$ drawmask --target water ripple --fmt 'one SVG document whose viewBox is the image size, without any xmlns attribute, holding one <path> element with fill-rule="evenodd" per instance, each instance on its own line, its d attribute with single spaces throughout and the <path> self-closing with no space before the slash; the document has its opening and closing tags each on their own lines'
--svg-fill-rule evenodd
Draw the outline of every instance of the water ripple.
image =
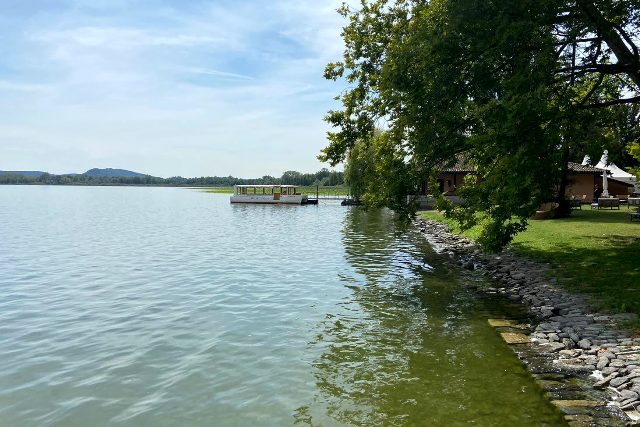
<svg viewBox="0 0 640 427">
<path fill-rule="evenodd" d="M 438 420 L 424 411 L 453 410 L 447 399 L 458 399 L 460 405 L 468 405 L 474 393 L 466 384 L 491 386 L 495 372 L 469 374 L 467 366 L 495 355 L 498 347 L 483 322 L 470 323 L 469 313 L 478 311 L 471 294 L 451 291 L 452 275 L 439 280 L 429 250 L 416 244 L 394 225 L 390 212 L 364 212 L 331 205 L 298 207 L 284 206 L 230 206 L 227 197 L 182 189 L 151 188 L 0 187 L 0 426 L 128 426 L 227 426 L 312 424 L 339 425 L 416 424 L 414 420 Z M 540 398 L 515 399 L 522 413 L 550 419 Z M 516 382 L 501 381 L 498 395 L 508 400 L 524 381 L 519 376 Z M 486 420 L 502 420 L 504 413 L 484 408 Z M 497 365 L 498 372 L 519 369 L 515 360 Z"/>
</svg>

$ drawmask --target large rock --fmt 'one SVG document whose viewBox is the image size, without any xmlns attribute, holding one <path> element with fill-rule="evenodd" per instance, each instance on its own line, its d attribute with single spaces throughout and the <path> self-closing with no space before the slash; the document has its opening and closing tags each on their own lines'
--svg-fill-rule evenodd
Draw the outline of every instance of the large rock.
<svg viewBox="0 0 640 427">
<path fill-rule="evenodd" d="M 546 349 L 550 352 L 557 352 L 562 350 L 565 349 L 565 345 L 563 343 L 555 342 L 550 342 L 546 344 L 544 344 Z"/>
<path fill-rule="evenodd" d="M 618 377 L 613 379 L 612 379 L 609 384 L 613 387 L 618 387 L 628 382 L 629 380 L 628 378 L 624 377 Z"/>
<path fill-rule="evenodd" d="M 609 362 L 609 359 L 605 357 L 601 357 L 598 359 L 597 368 L 599 370 L 601 370 L 608 366 Z"/>
<path fill-rule="evenodd" d="M 587 339 L 583 339 L 577 342 L 578 347 L 582 349 L 587 350 L 591 348 L 591 342 Z"/>
<path fill-rule="evenodd" d="M 604 388 L 614 379 L 620 375 L 616 372 L 614 372 L 603 379 L 595 383 L 594 386 L 596 388 Z"/>
<path fill-rule="evenodd" d="M 515 272 L 511 272 L 511 278 L 515 280 L 521 280 L 525 279 L 526 275 L 523 273 Z"/>
</svg>

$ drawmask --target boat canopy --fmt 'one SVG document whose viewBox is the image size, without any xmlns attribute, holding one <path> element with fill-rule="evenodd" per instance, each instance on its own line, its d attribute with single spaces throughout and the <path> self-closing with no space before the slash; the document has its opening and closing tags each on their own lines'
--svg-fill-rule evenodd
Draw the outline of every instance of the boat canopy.
<svg viewBox="0 0 640 427">
<path fill-rule="evenodd" d="M 255 185 L 234 185 L 234 194 L 240 194 L 242 195 L 251 194 L 258 195 L 256 194 L 269 195 L 280 194 L 289 196 L 300 195 L 297 191 L 297 186 L 293 185 L 282 185 L 272 184 L 268 185 L 262 184 L 257 184 Z"/>
<path fill-rule="evenodd" d="M 296 188 L 299 186 L 293 185 L 288 185 L 268 184 L 259 184 L 261 185 L 255 184 L 257 185 L 234 185 L 234 187 L 243 188 L 272 188 L 276 187 L 289 188 Z"/>
</svg>

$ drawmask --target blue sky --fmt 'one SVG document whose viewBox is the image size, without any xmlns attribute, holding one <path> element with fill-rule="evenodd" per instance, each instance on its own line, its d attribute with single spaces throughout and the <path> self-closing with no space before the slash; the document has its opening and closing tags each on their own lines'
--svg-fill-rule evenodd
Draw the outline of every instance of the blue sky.
<svg viewBox="0 0 640 427">
<path fill-rule="evenodd" d="M 315 171 L 324 166 L 314 158 L 326 144 L 327 125 L 321 120 L 328 109 L 336 106 L 333 97 L 341 91 L 341 84 L 322 79 L 324 64 L 340 58 L 343 46 L 339 35 L 344 22 L 335 11 L 341 1 L 282 0 L 260 1 L 138 0 L 0 0 L 0 170 L 43 170 L 55 173 L 81 172 L 92 167 L 114 167 L 130 169 L 158 176 L 236 175 L 243 176 L 279 175 L 285 170 Z"/>
</svg>

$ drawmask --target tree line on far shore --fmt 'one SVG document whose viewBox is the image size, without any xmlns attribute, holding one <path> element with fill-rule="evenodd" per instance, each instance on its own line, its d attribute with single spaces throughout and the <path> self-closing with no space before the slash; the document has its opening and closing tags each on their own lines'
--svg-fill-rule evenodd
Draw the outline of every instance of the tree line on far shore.
<svg viewBox="0 0 640 427">
<path fill-rule="evenodd" d="M 29 176 L 18 174 L 0 174 L 0 184 L 30 184 L 53 185 L 129 185 L 184 186 L 215 186 L 224 187 L 236 185 L 267 184 L 284 184 L 304 186 L 318 185 L 325 186 L 335 186 L 344 184 L 343 172 L 333 171 L 324 168 L 314 173 L 303 173 L 296 171 L 285 171 L 280 178 L 266 175 L 260 178 L 237 178 L 232 176 L 222 177 L 217 176 L 188 178 L 180 177 L 161 178 L 148 175 L 131 177 L 98 177 L 81 174 L 58 175 L 46 173 L 39 176 Z"/>
</svg>

